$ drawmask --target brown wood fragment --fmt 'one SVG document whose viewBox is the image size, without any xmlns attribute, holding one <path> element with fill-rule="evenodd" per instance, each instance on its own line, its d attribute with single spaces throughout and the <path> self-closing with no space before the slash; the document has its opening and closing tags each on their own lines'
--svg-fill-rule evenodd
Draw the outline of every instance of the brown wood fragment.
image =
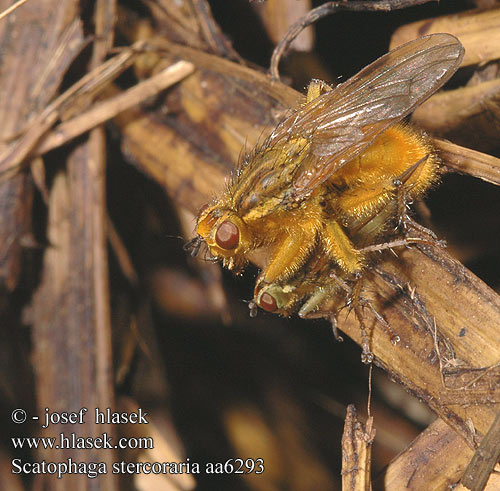
<svg viewBox="0 0 500 491">
<path fill-rule="evenodd" d="M 399 455 L 392 461 L 382 475 L 375 480 L 373 489 L 383 489 L 387 491 L 397 491 L 403 489 L 418 491 L 424 489 L 446 489 L 456 483 L 462 475 L 473 452 L 462 437 L 461 437 L 442 420 L 438 419 L 425 430 Z"/>
<path fill-rule="evenodd" d="M 350 490 L 355 491 L 369 491 L 371 488 L 371 449 L 375 436 L 375 430 L 373 427 L 373 417 L 369 418 L 364 426 L 357 418 L 357 413 L 354 405 L 348 405 L 342 441 L 342 489 L 346 491 Z"/>
<path fill-rule="evenodd" d="M 97 325 L 103 332 L 96 310 L 96 302 L 106 302 L 106 297 L 97 298 L 92 270 L 96 267 L 94 256 L 95 246 L 91 233 L 86 237 L 85 231 L 90 232 L 84 225 L 94 205 L 89 197 L 83 195 L 79 177 L 75 171 L 87 161 L 88 155 L 81 148 L 73 154 L 73 175 L 69 177 L 61 172 L 56 177 L 50 193 L 48 238 L 51 245 L 45 252 L 42 282 L 36 292 L 33 303 L 34 363 L 37 386 L 38 408 L 50 407 L 51 411 L 79 411 L 81 407 L 87 407 L 92 411 L 97 407 L 104 408 L 110 405 L 108 385 L 98 375 L 101 371 L 97 357 L 104 357 L 108 362 L 112 358 L 109 349 L 102 351 L 102 342 L 98 341 Z M 71 457 L 76 461 L 106 461 L 112 457 L 98 450 L 53 450 L 44 451 L 40 456 L 48 461 L 59 462 Z M 85 424 L 75 429 L 75 433 L 80 437 L 98 436 L 111 428 L 92 424 L 94 414 L 85 417 Z M 65 476 L 63 481 L 49 477 L 53 489 L 66 489 L 70 482 L 88 479 L 84 476 Z M 49 427 L 50 435 L 57 435 L 66 428 Z M 113 474 L 108 474 L 103 481 L 113 481 Z M 99 311 L 106 308 L 101 304 Z M 105 489 L 114 489 L 106 485 Z"/>
<path fill-rule="evenodd" d="M 473 445 L 466 422 L 470 419 L 479 432 L 485 432 L 495 414 L 495 407 L 490 405 L 497 396 L 500 387 L 491 388 L 483 398 L 464 387 L 457 391 L 444 386 L 439 356 L 451 362 L 458 362 L 471 369 L 484 367 L 497 362 L 500 357 L 500 346 L 494 333 L 500 319 L 500 300 L 496 294 L 440 248 L 419 246 L 420 251 L 416 249 L 397 251 L 398 259 L 386 259 L 377 268 L 377 274 L 372 277 L 371 290 L 376 293 L 376 306 L 383 315 L 401 338 L 401 342 L 393 346 L 383 328 L 373 325 L 372 342 L 381 350 L 378 362 L 397 379 L 413 391 Z M 354 319 L 347 318 L 341 326 L 360 343 L 359 330 L 354 325 Z M 435 333 L 441 350 L 436 353 Z M 447 396 L 458 395 L 453 402 L 447 401 Z"/>
<path fill-rule="evenodd" d="M 500 23 L 500 8 L 485 10 L 473 10 L 415 22 L 398 28 L 394 33 L 391 40 L 390 49 L 427 34 L 445 32 L 453 34 L 459 38 L 465 48 L 465 54 L 462 64 L 464 66 L 483 63 L 500 58 L 500 31 L 498 27 Z"/>
<path fill-rule="evenodd" d="M 197 17 L 192 2 L 182 2 L 180 3 L 175 0 L 161 0 L 157 2 L 151 2 L 149 6 L 154 21 L 158 24 L 160 32 L 165 32 L 169 39 L 193 47 L 200 49 L 207 49 L 208 47 L 206 42 L 203 38 Z M 143 26 L 132 21 L 133 29 Z M 136 31 L 131 37 L 135 38 Z"/>
<path fill-rule="evenodd" d="M 160 40 L 151 40 L 150 43 L 198 66 L 197 72 L 184 81 L 166 100 L 167 107 L 176 113 L 173 117 L 159 118 L 133 111 L 118 116 L 115 120 L 126 136 L 124 140 L 124 151 L 141 169 L 159 182 L 178 203 L 195 213 L 223 187 L 225 174 L 240 158 L 242 147 L 249 150 L 256 141 L 263 141 L 265 132 L 277 124 L 286 110 L 302 98 L 299 93 L 280 83 L 271 82 L 268 77 L 251 69 L 217 57 Z M 169 154 L 168 164 L 163 156 Z"/>
<path fill-rule="evenodd" d="M 69 161 L 67 170 L 69 178 L 74 180 L 82 201 L 76 204 L 77 213 L 83 213 L 85 218 L 81 228 L 82 244 L 87 239 L 90 243 L 81 263 L 85 267 L 91 266 L 89 271 L 86 297 L 94 301 L 90 312 L 94 321 L 85 325 L 95 336 L 94 350 L 90 351 L 96 369 L 89 373 L 89 380 L 95 388 L 95 406 L 90 405 L 87 407 L 106 408 L 114 408 L 113 364 L 109 281 L 106 226 L 107 222 L 106 185 L 106 153 L 104 128 L 93 128 L 87 142 L 81 146 L 87 154 L 85 162 Z M 90 69 L 98 68 L 104 63 L 109 50 L 113 44 L 116 19 L 116 0 L 98 0 L 95 4 L 94 17 L 96 38 L 93 47 Z M 102 483 L 103 490 L 114 491 L 119 488 L 119 479 L 117 475 L 108 473 Z M 116 432 L 115 428 L 108 422 L 102 425 L 95 420 L 93 430 Z M 102 460 L 111 468 L 118 452 L 111 450 Z M 89 312 L 84 312 L 87 319 Z M 86 483 L 89 490 L 91 485 Z"/>
<path fill-rule="evenodd" d="M 490 367 L 478 368 L 473 369 L 461 367 L 457 367 L 443 366 L 442 371 L 444 384 L 449 389 L 455 389 L 461 391 L 466 390 L 470 393 L 485 394 L 489 394 L 490 398 L 493 398 L 495 391 L 500 385 L 500 367 L 498 363 Z M 496 392 L 497 399 L 490 402 L 500 402 L 500 393 Z M 457 393 L 457 398 L 463 397 Z"/>
<path fill-rule="evenodd" d="M 234 49 L 219 27 L 212 15 L 212 12 L 209 4 L 207 0 L 191 0 L 196 16 L 201 34 L 208 46 L 210 52 L 244 63 L 244 61 Z"/>
<path fill-rule="evenodd" d="M 182 139 L 173 131 L 155 119 L 137 112 L 133 116 L 129 111 L 128 114 L 119 115 L 115 120 L 127 136 L 123 141 L 123 150 L 126 156 L 139 168 L 158 182 L 174 197 L 177 203 L 190 209 L 194 213 L 211 198 L 214 192 L 221 189 L 224 185 L 224 171 L 217 162 L 208 156 L 204 156 L 206 165 L 200 165 L 202 156 L 197 153 L 189 143 Z M 164 155 L 169 155 L 169 161 L 175 164 L 175 170 L 169 165 L 165 165 Z M 193 189 L 199 190 L 200 195 L 193 193 Z"/>
<path fill-rule="evenodd" d="M 172 41 L 209 52 L 244 63 L 244 61 L 232 47 L 230 42 L 223 33 L 213 17 L 210 6 L 207 0 L 192 0 L 180 3 L 175 0 L 162 0 L 149 4 L 154 20 L 166 37 Z M 134 33 L 129 32 L 130 37 L 134 39 L 143 39 L 147 31 L 149 36 L 153 30 L 151 24 L 132 21 Z"/>
</svg>

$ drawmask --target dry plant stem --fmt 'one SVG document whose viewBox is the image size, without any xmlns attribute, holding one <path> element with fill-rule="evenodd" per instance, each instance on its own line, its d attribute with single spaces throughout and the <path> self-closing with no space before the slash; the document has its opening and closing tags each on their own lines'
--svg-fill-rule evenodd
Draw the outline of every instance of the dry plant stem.
<svg viewBox="0 0 500 491">
<path fill-rule="evenodd" d="M 8 8 L 7 8 L 0 13 L 0 20 L 12 13 L 14 11 L 26 2 L 28 0 L 18 0 L 17 2 L 12 5 Z"/>
<path fill-rule="evenodd" d="M 372 342 L 378 345 L 377 362 L 411 389 L 473 445 L 473 440 L 466 422 L 470 419 L 478 433 L 484 433 L 488 429 L 495 414 L 495 407 L 491 404 L 500 402 L 500 392 L 498 387 L 473 387 L 458 389 L 443 386 L 441 363 L 437 363 L 440 357 L 448 361 L 459 360 L 466 369 L 481 368 L 496 363 L 500 357 L 500 346 L 494 333 L 500 317 L 500 303 L 498 296 L 457 262 L 452 260 L 444 251 L 436 247 L 420 246 L 421 252 L 415 249 L 399 251 L 400 259 L 384 260 L 373 279 L 372 287 L 378 298 L 376 306 L 383 304 L 382 313 L 401 338 L 399 345 L 395 347 L 377 336 L 378 327 L 374 326 Z M 360 339 L 351 320 L 347 319 L 343 326 L 349 333 Z M 437 327 L 440 353 L 436 353 L 433 337 L 434 322 Z M 392 284 L 393 293 L 386 288 Z"/>
<path fill-rule="evenodd" d="M 242 58 L 239 55 L 232 47 L 231 44 L 225 36 L 216 22 L 213 17 L 209 3 L 205 0 L 191 0 L 193 7 L 195 11 L 201 32 L 211 51 L 223 57 L 243 62 Z"/>
<path fill-rule="evenodd" d="M 89 236 L 90 248 L 85 255 L 83 264 L 92 264 L 86 295 L 93 300 L 94 307 L 92 313 L 93 323 L 87 326 L 95 336 L 95 344 L 90 351 L 95 358 L 95 371 L 89 374 L 90 383 L 95 384 L 98 407 L 114 407 L 113 365 L 109 281 L 106 230 L 107 213 L 106 208 L 106 145 L 104 128 L 96 128 L 90 133 L 88 142 L 81 145 L 87 154 L 85 163 L 68 162 L 68 175 L 80 173 L 77 184 L 82 190 L 81 195 L 84 199 L 79 203 L 80 211 L 87 215 L 82 228 L 82 240 Z M 95 31 L 95 38 L 90 68 L 95 69 L 102 65 L 109 51 L 113 45 L 116 20 L 116 0 L 97 0 L 94 11 Z M 104 490 L 113 491 L 119 489 L 119 480 L 117 475 L 108 475 L 101 485 Z M 117 430 L 109 424 L 94 426 L 93 431 L 98 433 L 103 430 L 113 433 Z M 110 451 L 104 459 L 110 469 L 116 457 L 116 452 Z M 89 488 L 93 487 L 88 483 L 84 483 Z M 78 166 L 72 170 L 71 164 Z"/>
<path fill-rule="evenodd" d="M 273 52 L 270 65 L 270 74 L 273 79 L 279 80 L 279 75 L 278 66 L 281 59 L 286 53 L 293 40 L 308 26 L 327 16 L 339 11 L 386 11 L 384 12 L 412 7 L 421 4 L 428 3 L 432 0 L 382 0 L 380 1 L 375 1 L 327 2 L 312 10 L 298 21 L 293 24 L 280 42 L 276 47 Z"/>
<path fill-rule="evenodd" d="M 163 0 L 159 2 L 147 1 L 152 16 L 153 22 L 157 25 L 160 32 L 168 33 L 168 38 L 199 49 L 209 49 L 201 34 L 196 14 L 191 2 L 184 2 L 180 3 L 175 0 Z M 143 38 L 144 34 L 143 30 L 144 26 L 140 23 L 126 22 L 119 26 L 121 31 L 126 31 L 127 36 L 135 41 Z M 154 31 L 149 21 L 147 24 L 147 30 L 150 34 Z M 123 8 L 122 13 L 127 11 Z"/>
<path fill-rule="evenodd" d="M 96 408 L 114 407 L 107 256 L 105 228 L 105 163 L 104 134 L 102 129 L 95 129 L 86 142 L 80 144 L 69 157 L 66 171 L 60 171 L 56 176 L 49 197 L 48 235 L 50 244 L 45 253 L 41 283 L 34 296 L 34 348 L 37 372 L 38 403 L 40 408 L 49 407 L 56 411 L 77 411 L 82 407 L 87 407 L 91 413 Z M 105 462 L 108 470 L 99 483 L 100 489 L 111 491 L 118 490 L 118 476 L 108 471 L 116 457 L 113 451 L 103 453 L 98 449 L 87 450 L 53 449 L 43 456 L 49 461 L 63 461 L 70 457 L 75 461 Z M 95 13 L 96 37 L 91 65 L 100 65 L 112 41 L 111 35 L 115 21 L 115 3 L 109 0 L 98 0 Z M 95 485 L 83 475 L 65 476 L 63 484 L 55 475 L 47 478 L 47 489 L 92 489 Z M 75 430 L 77 436 L 96 437 L 104 432 L 114 437 L 114 428 L 106 424 L 98 424 L 88 413 L 85 425 Z"/>
<path fill-rule="evenodd" d="M 0 172 L 3 174 L 18 170 L 19 166 L 30 154 L 40 139 L 60 118 L 69 117 L 90 103 L 91 99 L 95 97 L 100 90 L 132 64 L 138 52 L 142 47 L 144 43 L 139 43 L 97 67 L 81 79 L 63 94 L 46 107 L 29 123 L 28 127 L 20 137 L 8 146 L 0 155 Z"/>
<path fill-rule="evenodd" d="M 180 61 L 159 73 L 116 96 L 96 104 L 80 115 L 62 123 L 53 129 L 34 152 L 36 154 L 42 154 L 62 145 L 91 129 L 109 120 L 121 112 L 141 103 L 184 78 L 194 71 L 194 66 L 187 62 Z"/>
<path fill-rule="evenodd" d="M 465 47 L 465 55 L 461 66 L 485 63 L 490 60 L 494 60 L 500 58 L 500 31 L 498 27 L 500 23 L 500 8 L 484 10 L 478 9 L 431 19 L 427 19 L 405 25 L 396 30 L 392 37 L 390 48 L 391 49 L 421 36 L 441 32 L 448 32 L 457 36 Z"/>
<path fill-rule="evenodd" d="M 162 0 L 158 2 L 147 2 L 159 31 L 165 33 L 168 38 L 196 48 L 205 50 L 229 59 L 237 60 L 241 63 L 245 62 L 233 48 L 230 42 L 223 33 L 213 17 L 209 2 L 205 0 L 189 0 L 181 3 L 176 0 Z M 144 35 L 143 25 L 137 29 L 138 24 L 133 22 L 135 33 L 129 32 L 132 37 Z M 119 28 L 127 30 L 126 22 Z"/>
<path fill-rule="evenodd" d="M 70 63 L 83 46 L 83 36 L 80 21 L 67 21 L 74 18 L 71 1 L 62 2 L 56 16 L 50 13 L 52 6 L 49 0 L 25 5 L 13 15 L 5 17 L 0 23 L 0 44 L 2 48 L 2 62 L 0 66 L 0 120 L 2 124 L 0 131 L 0 154 L 7 152 L 9 147 L 6 141 L 10 136 L 19 133 L 31 116 L 49 103 Z M 30 230 L 31 200 L 32 188 L 26 175 L 19 175 L 9 181 L 0 183 L 0 275 L 0 285 L 8 290 L 13 290 L 17 284 L 20 269 L 22 249 L 20 244 L 23 238 Z M 6 0 L 0 3 L 0 11 L 11 3 Z M 20 38 L 30 42 L 19 42 Z M 50 29 L 45 26 L 50 23 Z"/>
<path fill-rule="evenodd" d="M 92 193 L 95 187 L 85 180 L 85 167 L 90 158 L 88 144 L 77 148 L 68 162 L 70 174 L 60 172 L 56 177 L 50 193 L 49 208 L 48 239 L 51 245 L 47 250 L 44 257 L 42 281 L 34 296 L 34 365 L 36 369 L 39 408 L 49 407 L 55 411 L 77 411 L 82 407 L 87 407 L 91 411 L 97 407 L 103 408 L 112 406 L 112 388 L 108 378 L 113 372 L 107 364 L 112 361 L 110 347 L 106 339 L 109 331 L 106 327 L 107 293 L 99 297 L 102 292 L 106 292 L 100 271 L 102 252 L 96 242 L 95 220 L 92 220 L 97 204 Z M 48 461 L 62 461 L 70 457 L 77 461 L 105 461 L 109 464 L 113 458 L 112 454 L 103 455 L 99 450 L 83 451 L 54 449 L 44 453 L 43 457 Z M 114 429 L 92 424 L 93 418 L 87 416 L 86 424 L 76 429 L 76 436 L 97 436 L 106 430 L 111 436 Z M 82 476 L 66 476 L 62 489 L 79 481 L 82 486 L 86 478 Z M 103 489 L 117 489 L 112 484 L 116 476 L 108 473 L 102 483 Z M 51 489 L 57 489 L 57 478 L 53 478 Z M 58 428 L 51 428 L 57 435 Z"/>
<path fill-rule="evenodd" d="M 412 121 L 420 126 L 432 131 L 434 135 L 438 134 L 442 134 L 461 124 L 465 121 L 487 111 L 486 104 L 497 101 L 500 93 L 500 80 L 494 79 L 472 86 L 464 87 L 435 94 L 433 98 L 425 102 L 416 109 L 412 116 Z"/>
<path fill-rule="evenodd" d="M 371 469 L 371 449 L 375 434 L 372 417 L 368 418 L 366 425 L 361 424 L 358 419 L 356 410 L 354 405 L 348 405 L 342 440 L 342 489 L 346 491 L 350 490 L 355 491 L 369 491 L 371 488 L 371 481 L 370 477 Z"/>
<path fill-rule="evenodd" d="M 425 489 L 443 490 L 448 489 L 460 479 L 473 453 L 463 438 L 454 431 L 442 420 L 438 418 L 425 430 L 400 454 L 394 459 L 380 476 L 373 482 L 374 490 L 397 491 L 403 489 L 411 491 L 418 491 Z"/>
<path fill-rule="evenodd" d="M 434 138 L 433 142 L 446 167 L 454 171 L 459 173 L 473 176 L 496 185 L 500 185 L 500 159 L 477 151 L 466 148 L 438 138 Z"/>
<path fill-rule="evenodd" d="M 477 449 L 466 470 L 460 483 L 472 491 L 482 491 L 485 487 L 492 471 L 500 457 L 500 410 L 496 416 L 490 428 L 482 440 L 480 445 Z"/>
<path fill-rule="evenodd" d="M 138 276 L 126 247 L 116 229 L 110 217 L 107 215 L 106 222 L 107 237 L 118 263 L 122 273 L 132 287 L 137 287 L 139 283 Z"/>
</svg>

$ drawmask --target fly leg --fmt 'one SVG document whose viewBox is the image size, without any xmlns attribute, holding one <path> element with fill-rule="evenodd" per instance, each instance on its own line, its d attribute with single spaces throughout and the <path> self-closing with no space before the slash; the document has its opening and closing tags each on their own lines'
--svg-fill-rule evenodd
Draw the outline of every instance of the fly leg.
<svg viewBox="0 0 500 491">
<path fill-rule="evenodd" d="M 317 228 L 317 224 L 311 221 L 305 223 L 292 234 L 286 234 L 273 248 L 270 261 L 263 270 L 259 278 L 256 289 L 262 283 L 272 283 L 281 281 L 289 278 L 299 271 L 300 267 L 303 265 L 316 243 Z"/>
<path fill-rule="evenodd" d="M 343 338 L 339 335 L 338 330 L 338 321 L 337 316 L 338 312 L 335 312 L 329 316 L 329 319 L 332 326 L 332 331 L 335 338 L 337 342 L 343 342 Z"/>
<path fill-rule="evenodd" d="M 396 247 L 400 247 L 404 246 L 406 247 L 417 244 L 422 244 L 436 246 L 444 248 L 446 246 L 446 242 L 438 239 L 433 236 L 434 234 L 430 238 L 420 237 L 407 237 L 390 241 L 383 243 L 376 244 L 359 249 L 360 252 L 365 253 L 387 250 L 391 250 Z"/>
<path fill-rule="evenodd" d="M 395 178 L 385 178 L 370 184 L 352 188 L 342 194 L 339 200 L 339 205 L 343 219 L 347 223 L 350 236 L 356 241 L 370 245 L 357 250 L 361 254 L 415 244 L 427 244 L 435 246 L 444 247 L 445 243 L 438 240 L 433 232 L 418 224 L 409 217 L 408 210 L 414 195 L 416 174 L 428 158 L 428 154 Z M 396 229 L 401 229 L 404 234 L 402 238 L 383 243 L 373 244 L 373 240 L 384 231 L 388 229 L 390 223 L 397 221 Z M 416 232 L 416 237 L 407 236 L 411 230 Z"/>
<path fill-rule="evenodd" d="M 408 211 L 409 206 L 412 202 L 411 193 L 413 184 L 408 184 L 408 182 L 419 168 L 424 164 L 429 157 L 428 154 L 414 164 L 393 181 L 396 192 L 398 227 L 407 235 L 410 230 L 414 230 L 428 238 L 416 238 L 414 239 L 407 237 L 408 244 L 401 244 L 404 245 L 421 242 L 441 247 L 446 247 L 446 242 L 438 240 L 437 236 L 429 229 L 419 224 L 409 217 Z"/>
<path fill-rule="evenodd" d="M 344 230 L 335 220 L 329 220 L 324 225 L 322 232 L 322 245 L 325 252 L 330 259 L 338 265 L 341 269 L 350 274 L 355 274 L 361 272 L 363 265 L 363 254 L 356 249 Z"/>
<path fill-rule="evenodd" d="M 394 179 L 393 184 L 396 194 L 397 208 L 398 228 L 407 233 L 408 228 L 408 224 L 410 220 L 408 212 L 409 206 L 412 202 L 410 195 L 413 184 L 409 184 L 408 181 L 414 176 L 416 171 L 426 162 L 430 155 L 426 155 L 402 173 L 401 175 Z"/>
<path fill-rule="evenodd" d="M 371 350 L 368 332 L 364 320 L 362 311 L 361 290 L 361 279 L 359 279 L 352 290 L 347 302 L 347 306 L 350 312 L 353 310 L 360 326 L 362 341 L 362 352 L 361 359 L 363 363 L 368 364 L 372 363 L 374 356 Z"/>
<path fill-rule="evenodd" d="M 376 321 L 380 323 L 388 334 L 393 344 L 399 343 L 400 339 L 394 332 L 389 324 L 382 315 L 378 312 L 370 301 L 362 295 L 362 276 L 358 275 L 353 286 L 351 281 L 347 281 L 333 272 L 328 273 L 329 280 L 328 285 L 312 295 L 299 311 L 300 317 L 307 317 L 314 313 L 316 314 L 315 310 L 325 299 L 338 294 L 342 291 L 346 293 L 347 299 L 344 305 L 333 312 L 329 311 L 328 316 L 331 322 L 334 335 L 337 340 L 342 340 L 337 331 L 337 318 L 340 311 L 344 308 L 353 311 L 359 323 L 361 332 L 362 358 L 363 363 L 370 364 L 373 360 L 374 356 L 370 347 L 370 339 L 365 321 L 364 310 L 367 309 L 372 313 Z"/>
<path fill-rule="evenodd" d="M 370 344 L 369 340 L 368 331 L 364 322 L 363 308 L 368 308 L 372 313 L 376 320 L 382 325 L 389 336 L 392 344 L 396 345 L 400 341 L 400 337 L 396 335 L 391 327 L 384 317 L 378 312 L 370 301 L 361 295 L 362 287 L 362 278 L 360 277 L 357 281 L 348 299 L 347 305 L 349 309 L 354 310 L 355 315 L 360 325 L 362 340 L 362 354 L 361 358 L 363 363 L 370 364 L 373 360 L 374 356 L 370 348 Z"/>
</svg>

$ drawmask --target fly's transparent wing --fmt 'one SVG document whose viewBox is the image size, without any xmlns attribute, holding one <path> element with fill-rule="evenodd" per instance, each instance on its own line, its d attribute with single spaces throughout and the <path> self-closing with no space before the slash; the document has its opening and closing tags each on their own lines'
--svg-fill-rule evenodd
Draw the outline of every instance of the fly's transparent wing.
<svg viewBox="0 0 500 491">
<path fill-rule="evenodd" d="M 338 169 L 361 153 L 380 133 L 406 116 L 442 86 L 457 70 L 463 57 L 464 49 L 458 39 L 449 34 L 442 33 L 426 36 L 403 45 L 381 57 L 344 83 L 312 101 L 282 122 L 271 135 L 270 144 L 275 145 L 284 139 L 299 137 L 309 138 L 311 142 L 308 155 L 294 173 L 293 179 L 287 198 L 294 201 L 304 199 Z"/>
</svg>

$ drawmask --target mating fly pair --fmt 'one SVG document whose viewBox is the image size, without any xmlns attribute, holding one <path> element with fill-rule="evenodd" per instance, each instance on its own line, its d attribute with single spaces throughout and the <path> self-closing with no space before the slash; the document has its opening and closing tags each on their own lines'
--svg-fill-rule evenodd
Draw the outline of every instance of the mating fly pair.
<svg viewBox="0 0 500 491">
<path fill-rule="evenodd" d="M 268 260 L 256 282 L 253 305 L 285 315 L 298 310 L 302 317 L 320 309 L 323 302 L 333 295 L 347 297 L 351 303 L 361 303 L 358 285 L 365 271 L 370 267 L 372 251 L 419 241 L 399 233 L 398 240 L 394 240 L 394 230 L 406 220 L 406 204 L 423 195 L 438 179 L 439 161 L 427 136 L 400 121 L 442 86 L 458 69 L 465 50 L 453 35 L 434 34 L 410 42 L 381 57 L 346 82 L 334 88 L 315 80 L 309 86 L 305 104 L 281 122 L 264 143 L 242 162 L 223 193 L 201 211 L 197 219 L 196 236 L 190 244 L 195 253 L 204 242 L 212 257 L 221 260 L 225 267 L 240 271 L 248 261 L 248 254 L 256 248 L 266 248 Z M 364 342 L 364 354 L 369 355 L 368 343 Z"/>
</svg>

